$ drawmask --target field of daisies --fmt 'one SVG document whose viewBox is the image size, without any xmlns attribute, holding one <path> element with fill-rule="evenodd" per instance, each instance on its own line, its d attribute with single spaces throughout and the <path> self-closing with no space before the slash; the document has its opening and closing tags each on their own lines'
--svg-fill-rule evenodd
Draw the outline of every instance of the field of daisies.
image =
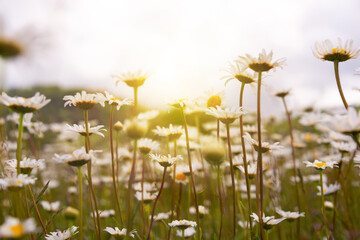
<svg viewBox="0 0 360 240">
<path fill-rule="evenodd" d="M 284 68 L 285 58 L 274 60 L 272 52 L 262 51 L 256 56 L 244 55 L 231 62 L 223 82 L 237 81 L 241 88 L 238 98 L 239 106 L 225 106 L 223 92 L 212 91 L 193 99 L 176 99 L 163 104 L 164 111 L 144 109 L 137 90 L 147 81 L 148 75 L 140 71 L 114 75 L 114 85 L 128 86 L 129 91 L 133 92 L 133 98 L 120 98 L 108 92 L 91 92 L 83 90 L 73 95 L 62 95 L 63 107 L 51 110 L 51 99 L 40 92 L 33 92 L 31 96 L 14 96 L 5 91 L 0 95 L 0 101 L 3 106 L 0 117 L 0 239 L 44 239 L 51 240 L 74 239 L 194 239 L 283 239 L 360 239 L 360 183 L 358 165 L 360 161 L 359 147 L 360 117 L 355 106 L 349 106 L 341 87 L 339 64 L 360 56 L 360 48 L 353 48 L 351 40 L 333 43 L 328 40 L 315 44 L 314 55 L 326 64 L 334 64 L 334 84 L 338 89 L 339 108 L 333 109 L 293 111 L 287 107 L 287 99 L 291 98 L 291 91 L 280 91 L 273 96 L 283 103 L 283 116 L 276 120 L 262 117 L 261 95 L 269 73 Z M 42 122 L 52 114 L 50 110 L 70 115 L 75 113 L 82 117 L 80 122 Z M 257 101 L 256 109 L 248 109 L 244 94 L 251 84 L 254 88 Z M 95 117 L 101 109 L 101 121 Z"/>
</svg>

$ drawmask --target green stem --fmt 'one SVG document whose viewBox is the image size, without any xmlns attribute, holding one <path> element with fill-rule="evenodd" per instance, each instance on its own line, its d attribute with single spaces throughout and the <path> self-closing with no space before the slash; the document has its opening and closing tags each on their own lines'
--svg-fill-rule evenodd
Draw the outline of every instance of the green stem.
<svg viewBox="0 0 360 240">
<path fill-rule="evenodd" d="M 334 61 L 334 69 L 336 80 L 337 85 L 338 89 L 339 92 L 343 103 L 345 108 L 348 109 L 348 105 L 346 101 L 345 97 L 343 93 L 340 81 L 339 72 L 339 68 L 338 70 L 339 63 L 338 61 Z"/>
<path fill-rule="evenodd" d="M 171 205 L 170 222 L 174 221 L 173 220 L 174 215 L 175 199 L 175 186 L 176 168 L 176 162 L 173 166 L 173 172 L 172 185 L 171 198 Z M 178 141 L 174 140 L 174 157 L 178 156 L 177 155 L 177 142 Z M 173 228 L 169 228 L 167 239 L 170 240 L 171 233 L 171 229 Z"/>
<path fill-rule="evenodd" d="M 79 193 L 79 210 L 80 214 L 79 231 L 79 240 L 82 240 L 83 228 L 83 204 L 82 199 L 83 193 L 82 182 L 82 178 L 81 167 L 78 167 L 78 175 Z"/>
<path fill-rule="evenodd" d="M 17 174 L 20 174 L 21 172 L 20 167 L 21 155 L 22 141 L 23 127 L 23 123 L 24 113 L 19 113 L 19 122 L 18 131 L 17 148 L 16 156 L 17 162 Z"/>
<path fill-rule="evenodd" d="M 197 231 L 198 240 L 201 240 L 200 229 L 200 220 L 199 215 L 198 200 L 197 195 L 194 178 L 192 167 L 191 157 L 189 141 L 189 137 L 187 123 L 186 118 L 183 107 L 180 107 L 184 123 L 185 134 L 186 140 L 187 152 L 189 164 L 190 174 L 192 188 L 194 196 L 196 212 Z"/>
<path fill-rule="evenodd" d="M 262 159 L 262 152 L 261 131 L 261 107 L 260 109 L 261 101 L 261 82 L 262 72 L 258 72 L 258 76 L 257 97 L 257 122 L 258 146 L 257 173 L 257 202 L 259 221 L 259 227 L 261 239 L 265 239 L 264 238 L 263 218 L 262 220 L 263 213 L 263 180 Z"/>
<path fill-rule="evenodd" d="M 138 87 L 135 87 L 133 88 L 134 92 L 134 115 L 138 114 L 137 113 L 138 103 Z"/>
<path fill-rule="evenodd" d="M 220 221 L 219 238 L 217 239 L 221 240 L 222 233 L 223 219 L 223 209 L 222 194 L 221 185 L 221 181 L 220 166 L 217 166 L 217 177 L 218 187 L 219 197 L 220 213 Z"/>
<path fill-rule="evenodd" d="M 324 219 L 324 224 L 326 232 L 326 236 L 328 240 L 329 238 L 329 236 L 327 224 L 326 212 L 325 211 L 324 200 L 323 183 L 323 172 L 324 171 L 320 170 L 320 177 L 321 193 L 321 198 L 322 208 L 322 212 Z"/>
</svg>

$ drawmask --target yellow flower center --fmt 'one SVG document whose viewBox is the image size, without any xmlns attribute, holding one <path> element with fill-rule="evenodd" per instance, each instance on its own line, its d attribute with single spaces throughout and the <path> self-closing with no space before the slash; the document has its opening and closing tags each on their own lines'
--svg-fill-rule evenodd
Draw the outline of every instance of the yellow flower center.
<svg viewBox="0 0 360 240">
<path fill-rule="evenodd" d="M 13 236 L 17 238 L 18 237 L 22 236 L 22 235 L 24 231 L 23 226 L 20 224 L 16 224 L 18 225 L 14 225 L 10 227 L 10 229 L 13 234 Z"/>
<path fill-rule="evenodd" d="M 175 179 L 179 181 L 185 181 L 186 179 L 186 175 L 183 173 L 179 173 L 175 175 Z"/>
<path fill-rule="evenodd" d="M 72 154 L 72 157 L 75 157 L 75 154 Z"/>
<path fill-rule="evenodd" d="M 214 95 L 210 97 L 207 102 L 207 106 L 208 108 L 213 107 L 215 108 L 216 106 L 220 106 L 222 102 L 221 97 L 217 95 Z"/>
<path fill-rule="evenodd" d="M 316 166 L 320 168 L 324 166 L 327 166 L 327 163 L 323 162 L 322 162 L 315 163 Z"/>
<path fill-rule="evenodd" d="M 346 50 L 337 48 L 333 48 L 332 51 L 332 53 L 337 53 L 346 54 L 349 52 L 347 51 Z"/>
<path fill-rule="evenodd" d="M 307 141 L 308 142 L 312 140 L 312 135 L 310 133 L 306 133 L 308 134 L 305 134 L 305 141 Z"/>
<path fill-rule="evenodd" d="M 323 192 L 326 193 L 327 191 L 327 189 L 323 189 Z"/>
<path fill-rule="evenodd" d="M 18 180 L 17 183 L 20 184 L 23 182 L 20 180 Z"/>
</svg>

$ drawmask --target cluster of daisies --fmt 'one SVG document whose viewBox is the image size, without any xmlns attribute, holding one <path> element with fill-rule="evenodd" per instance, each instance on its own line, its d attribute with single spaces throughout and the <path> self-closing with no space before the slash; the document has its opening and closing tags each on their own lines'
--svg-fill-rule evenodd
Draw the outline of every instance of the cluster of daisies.
<svg viewBox="0 0 360 240">
<path fill-rule="evenodd" d="M 0 119 L 1 154 L 0 193 L 0 238 L 19 239 L 29 235 L 32 239 L 60 240 L 65 239 L 177 239 L 272 239 L 276 238 L 293 239 L 323 237 L 330 239 L 346 236 L 354 240 L 357 236 L 356 228 L 351 222 L 359 218 L 349 200 L 360 196 L 350 189 L 358 185 L 356 170 L 360 165 L 359 143 L 360 125 L 360 115 L 354 107 L 348 105 L 340 87 L 339 91 L 345 109 L 321 111 L 290 112 L 285 102 L 291 91 L 278 91 L 273 96 L 281 99 L 285 110 L 284 118 L 278 121 L 261 118 L 260 98 L 262 82 L 268 73 L 284 66 L 286 59 L 272 60 L 274 53 L 263 50 L 258 56 L 246 55 L 240 57 L 230 65 L 224 78 L 225 84 L 235 79 L 241 84 L 240 103 L 238 107 L 227 107 L 224 102 L 224 92 L 211 91 L 195 99 L 179 99 L 168 102 L 167 108 L 181 118 L 180 124 L 165 113 L 155 110 L 140 112 L 138 107 L 139 97 L 138 88 L 144 85 L 148 75 L 140 71 L 113 76 L 117 84 L 122 82 L 133 89 L 134 99 L 123 99 L 115 97 L 108 92 L 100 93 L 79 92 L 74 95 L 64 96 L 64 107 L 72 107 L 85 115 L 82 123 L 45 123 L 35 120 L 37 111 L 49 104 L 50 100 L 38 92 L 32 98 L 12 97 L 3 92 L 0 101 L 9 108 L 9 114 Z M 360 49 L 354 49 L 352 41 L 340 42 L 334 46 L 328 40 L 315 46 L 314 55 L 322 60 L 333 62 L 337 74 L 339 63 L 359 57 Z M 257 87 L 258 101 L 256 112 L 246 108 L 247 102 L 243 97 L 246 84 Z M 110 108 L 109 122 L 99 123 L 91 118 L 93 107 L 99 105 Z M 41 142 L 49 131 L 54 139 L 51 143 Z M 165 126 L 159 126 L 156 121 L 161 117 L 170 123 Z M 125 105 L 132 110 L 126 117 L 122 116 Z M 283 231 L 271 231 L 275 226 Z M 339 73 L 335 79 L 340 84 Z"/>
</svg>

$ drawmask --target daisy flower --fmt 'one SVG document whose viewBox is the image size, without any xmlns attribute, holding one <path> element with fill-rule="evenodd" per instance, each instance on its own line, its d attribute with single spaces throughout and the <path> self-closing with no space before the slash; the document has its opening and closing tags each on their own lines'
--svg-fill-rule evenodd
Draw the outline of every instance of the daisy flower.
<svg viewBox="0 0 360 240">
<path fill-rule="evenodd" d="M 248 67 L 237 61 L 236 60 L 233 64 L 229 64 L 229 66 L 227 70 L 225 71 L 229 74 L 221 78 L 225 80 L 226 80 L 225 83 L 226 86 L 228 82 L 234 79 L 237 80 L 242 83 L 247 84 L 255 83 L 256 82 L 255 78 L 257 77 L 255 73 L 249 73 L 247 70 Z"/>
<path fill-rule="evenodd" d="M 248 164 L 247 166 L 247 170 L 248 176 L 251 181 L 252 178 L 253 180 L 256 175 L 257 169 L 257 165 L 255 164 Z M 245 170 L 244 166 L 240 166 L 242 165 L 236 167 L 245 174 Z"/>
<path fill-rule="evenodd" d="M 69 239 L 78 233 L 77 231 L 78 227 L 74 226 L 71 226 L 73 227 L 67 229 L 63 231 L 58 230 L 55 232 L 50 232 L 50 234 L 47 234 L 45 237 L 46 240 L 67 240 Z"/>
<path fill-rule="evenodd" d="M 350 107 L 349 108 L 345 114 L 338 114 L 334 116 L 327 116 L 327 117 L 323 119 L 323 123 L 332 130 L 341 133 L 349 135 L 353 134 L 357 134 L 360 133 L 360 115 L 354 108 Z"/>
<path fill-rule="evenodd" d="M 126 236 L 127 230 L 128 229 L 124 228 L 121 230 L 117 227 L 113 228 L 109 227 L 107 227 L 103 230 L 109 233 L 111 235 L 115 237 L 115 239 L 122 239 Z M 135 237 L 134 234 L 136 231 L 137 230 L 132 230 L 129 234 L 129 236 L 133 238 Z"/>
<path fill-rule="evenodd" d="M 137 88 L 143 85 L 145 81 L 149 76 L 148 74 L 144 73 L 140 70 L 136 71 L 138 72 L 131 72 L 123 73 L 119 75 L 113 75 L 112 77 L 117 79 L 116 84 L 116 85 L 121 81 L 123 82 L 130 87 Z"/>
<path fill-rule="evenodd" d="M 86 110 L 90 109 L 96 105 L 97 103 L 101 103 L 102 101 L 101 102 L 102 97 L 99 97 L 99 94 L 92 94 L 88 93 L 85 91 L 81 91 L 81 93 L 77 92 L 74 96 L 70 95 L 64 96 L 63 100 L 66 101 L 64 105 L 64 107 L 69 106 L 67 105 L 72 106 L 72 105 L 84 110 Z"/>
<path fill-rule="evenodd" d="M 113 126 L 115 131 L 119 131 L 118 132 L 122 130 L 124 126 L 123 125 L 120 121 L 118 121 L 113 125 L 115 126 Z"/>
<path fill-rule="evenodd" d="M 218 119 L 223 123 L 226 124 L 230 124 L 232 123 L 242 115 L 246 114 L 245 113 L 242 109 L 243 108 L 236 107 L 228 108 L 224 108 L 224 109 L 219 106 L 218 106 L 215 108 L 212 107 L 206 110 L 206 112 L 207 114 L 213 116 Z"/>
<path fill-rule="evenodd" d="M 183 219 L 184 220 L 175 220 L 168 224 L 171 227 L 177 227 L 182 230 L 184 230 L 188 228 L 189 227 L 195 227 L 197 226 L 196 222 Z"/>
<path fill-rule="evenodd" d="M 209 214 L 209 209 L 208 209 L 202 205 L 199 205 L 198 207 L 199 211 L 199 215 L 200 217 L 204 217 L 205 215 Z M 192 214 L 196 214 L 196 208 L 193 206 L 192 205 L 189 209 L 189 213 Z"/>
<path fill-rule="evenodd" d="M 305 217 L 305 213 L 304 212 L 302 213 L 296 212 L 284 211 L 280 209 L 276 209 L 276 212 L 284 218 L 286 218 L 289 222 L 290 220 L 290 222 L 295 220 L 296 219 L 301 217 Z"/>
<path fill-rule="evenodd" d="M 147 138 L 141 138 L 138 142 L 138 147 L 139 151 L 143 154 L 147 154 L 151 152 L 152 151 L 156 150 L 161 146 L 157 142 Z"/>
<path fill-rule="evenodd" d="M 138 114 L 137 118 L 140 120 L 147 120 L 145 121 L 151 120 L 158 116 L 159 115 L 159 111 L 155 110 L 150 110 L 152 111 L 148 111 L 143 113 Z"/>
<path fill-rule="evenodd" d="M 71 126 L 68 124 L 66 124 L 67 130 L 71 131 L 76 132 L 83 136 L 86 136 L 86 129 L 85 125 L 86 124 L 82 125 L 73 124 L 73 126 Z M 99 131 L 108 131 L 102 127 L 104 127 L 104 125 L 100 125 L 92 127 L 91 128 L 90 123 L 88 123 L 88 127 L 89 135 L 96 134 L 101 136 L 104 137 L 104 134 Z"/>
<path fill-rule="evenodd" d="M 165 220 L 169 218 L 170 216 L 171 210 L 170 212 L 164 213 L 158 213 L 158 215 L 154 215 L 153 220 L 156 221 Z M 151 219 L 151 216 L 149 216 L 149 219 Z"/>
<path fill-rule="evenodd" d="M 23 160 L 20 161 L 20 167 L 21 173 L 26 174 L 30 174 L 33 169 L 44 169 L 45 167 L 45 160 L 43 159 L 35 160 L 37 159 L 32 159 L 24 157 Z M 16 172 L 17 162 L 17 160 L 16 159 L 6 160 L 5 162 L 7 165 L 6 169 L 12 172 Z"/>
<path fill-rule="evenodd" d="M 339 37 L 338 40 L 337 44 L 333 45 L 331 41 L 330 40 L 326 40 L 322 43 L 316 42 L 315 46 L 315 50 L 313 50 L 313 54 L 318 58 L 325 61 L 330 61 L 334 62 L 336 61 L 341 62 L 357 58 L 360 54 L 360 48 L 353 48 L 353 40 L 346 40 L 344 45 Z"/>
<path fill-rule="evenodd" d="M 44 210 L 51 212 L 55 212 L 59 210 L 60 206 L 60 201 L 51 202 L 45 201 L 40 201 L 40 203 Z"/>
<path fill-rule="evenodd" d="M 329 161 L 325 162 L 317 160 L 316 159 L 313 163 L 308 161 L 305 161 L 306 167 L 313 167 L 318 170 L 324 170 L 328 167 L 332 168 L 337 166 L 337 162 L 335 161 Z"/>
<path fill-rule="evenodd" d="M 265 153 L 269 151 L 274 151 L 283 149 L 283 146 L 281 146 L 280 147 L 279 142 L 277 142 L 273 144 L 271 144 L 267 142 L 262 142 L 262 153 Z M 258 141 L 257 141 L 252 138 L 251 138 L 250 134 L 246 132 L 244 136 L 243 136 L 245 140 L 253 146 L 256 151 L 260 150 L 259 149 L 259 145 Z"/>
<path fill-rule="evenodd" d="M 185 238 L 189 238 L 197 233 L 196 232 L 196 231 L 194 227 L 188 227 L 190 228 L 186 228 L 184 231 L 184 236 Z M 182 230 L 178 230 L 177 229 L 176 234 L 178 237 L 182 237 L 183 236 L 183 232 Z"/>
<path fill-rule="evenodd" d="M 115 216 L 115 210 L 113 209 L 108 210 L 98 211 L 100 212 L 99 217 L 102 218 L 108 218 L 114 216 Z M 93 216 L 92 212 L 91 215 L 90 213 L 91 217 Z M 95 214 L 96 216 L 96 213 Z"/>
<path fill-rule="evenodd" d="M 84 147 L 81 148 L 76 150 L 71 154 L 67 154 L 61 155 L 55 154 L 54 158 L 53 159 L 59 162 L 62 162 L 66 163 L 71 166 L 78 167 L 79 167 L 85 164 L 90 160 L 94 159 L 94 153 L 98 152 L 102 152 L 99 150 L 90 150 L 87 154 Z"/>
<path fill-rule="evenodd" d="M 341 185 L 337 183 L 328 185 L 325 182 L 323 185 L 323 189 L 324 195 L 330 195 L 336 192 L 341 189 Z M 321 196 L 321 186 L 317 186 L 317 188 L 319 192 L 316 194 L 319 196 Z"/>
<path fill-rule="evenodd" d="M 256 72 L 266 72 L 272 69 L 275 71 L 275 68 L 278 67 L 282 68 L 285 63 L 286 59 L 284 58 L 279 59 L 273 62 L 272 63 L 273 52 L 268 53 L 263 49 L 261 53 L 259 54 L 257 58 L 247 54 L 244 56 L 240 56 L 239 62 L 246 67 L 250 68 L 251 69 Z"/>
<path fill-rule="evenodd" d="M 164 127 L 156 126 L 156 129 L 153 130 L 153 133 L 159 136 L 164 137 L 168 137 L 170 142 L 178 139 L 184 134 L 184 130 L 182 126 L 173 126 L 171 123 L 168 128 Z"/>
<path fill-rule="evenodd" d="M 266 217 L 264 213 L 262 218 L 263 224 L 264 229 L 268 230 L 272 228 L 273 226 L 278 224 L 287 218 L 284 217 L 276 220 L 274 216 L 270 216 Z M 250 215 L 254 220 L 255 222 L 259 223 L 260 220 L 259 219 L 258 215 L 256 213 L 252 213 L 252 215 Z"/>
<path fill-rule="evenodd" d="M 37 92 L 34 96 L 30 98 L 18 97 L 12 97 L 8 96 L 4 91 L 0 97 L 0 102 L 1 102 L 12 110 L 18 113 L 30 113 L 35 111 L 43 107 L 48 104 L 51 100 L 50 99 L 46 99 L 46 97 Z"/>
<path fill-rule="evenodd" d="M 145 190 L 144 188 L 143 194 L 143 196 L 141 192 L 137 192 L 135 193 L 135 197 L 138 201 L 142 201 L 142 198 L 145 204 L 150 203 L 154 200 L 155 200 L 158 194 L 158 192 L 152 193 L 145 191 Z"/>
<path fill-rule="evenodd" d="M 32 177 L 25 174 L 21 174 L 17 175 L 16 172 L 15 172 L 7 174 L 7 177 L 0 179 L 0 185 L 3 189 L 7 189 L 11 191 L 15 191 L 19 190 L 24 186 L 28 184 L 34 184 L 37 178 Z"/>
<path fill-rule="evenodd" d="M 112 95 L 106 91 L 105 90 L 105 95 L 104 95 L 100 93 L 97 94 L 98 99 L 100 99 L 100 102 L 99 102 L 104 108 L 106 102 L 107 103 L 110 105 L 116 106 L 117 110 L 118 110 L 124 105 L 132 105 L 133 103 L 133 101 L 127 98 L 122 99 L 118 98 L 116 98 Z"/>
<path fill-rule="evenodd" d="M 168 106 L 169 105 L 176 108 L 183 108 L 188 104 L 191 102 L 187 99 L 185 98 L 182 99 L 179 99 L 171 100 L 168 102 Z"/>
<path fill-rule="evenodd" d="M 163 167 L 168 167 L 172 166 L 175 162 L 184 159 L 179 155 L 175 156 L 177 157 L 172 157 L 169 153 L 166 157 L 166 155 L 153 154 L 151 154 L 149 155 L 151 159 L 157 162 Z"/>
<path fill-rule="evenodd" d="M 36 230 L 36 224 L 34 219 L 30 218 L 24 221 L 22 221 L 16 218 L 9 216 L 7 216 L 4 223 L 0 226 L 0 237 L 3 238 L 19 238 L 29 233 L 34 233 Z"/>
</svg>

